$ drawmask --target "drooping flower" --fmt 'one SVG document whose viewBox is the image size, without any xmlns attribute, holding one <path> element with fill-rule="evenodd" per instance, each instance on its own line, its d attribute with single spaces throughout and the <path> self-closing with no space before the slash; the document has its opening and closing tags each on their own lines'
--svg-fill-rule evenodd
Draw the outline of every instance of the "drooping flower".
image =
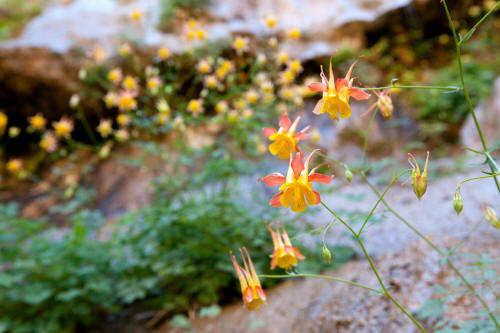
<svg viewBox="0 0 500 333">
<path fill-rule="evenodd" d="M 277 224 L 271 223 L 271 225 L 266 223 L 266 225 L 271 234 L 273 242 L 274 250 L 271 256 L 271 269 L 275 269 L 275 267 L 279 267 L 284 269 L 289 270 L 297 265 L 298 260 L 305 260 L 304 256 L 301 254 L 300 250 L 292 246 L 290 239 L 283 225 L 281 223 L 282 235 Z M 271 229 L 274 224 L 275 230 Z"/>
<path fill-rule="evenodd" d="M 414 156 L 410 152 L 409 155 L 408 161 L 412 168 L 412 173 L 411 177 L 412 181 L 412 186 L 417 197 L 420 200 L 425 193 L 427 188 L 427 173 L 429 157 L 429 152 L 427 152 L 426 160 L 423 172 L 421 173 L 418 163 Z"/>
<path fill-rule="evenodd" d="M 301 140 L 306 140 L 308 137 L 307 131 L 309 128 L 308 126 L 296 134 L 295 132 L 302 116 L 297 117 L 293 123 L 291 121 L 286 113 L 284 113 L 279 122 L 279 130 L 270 127 L 266 128 L 263 128 L 263 134 L 270 140 L 275 142 L 270 144 L 269 149 L 272 155 L 277 155 L 281 159 L 286 159 L 291 157 L 289 156 L 295 154 L 297 148 L 297 143 Z"/>
<path fill-rule="evenodd" d="M 65 117 L 62 117 L 59 121 L 51 123 L 54 129 L 55 134 L 59 137 L 69 138 L 74 127 L 74 124 L 72 120 Z"/>
<path fill-rule="evenodd" d="M 28 118 L 29 123 L 32 128 L 36 130 L 41 130 L 45 128 L 47 121 L 45 117 L 40 113 L 37 113 L 37 114 L 33 116 Z"/>
<path fill-rule="evenodd" d="M 484 204 L 482 204 L 482 207 L 484 215 L 486 219 L 492 226 L 496 228 L 500 228 L 500 220 L 497 214 L 493 208 Z"/>
<path fill-rule="evenodd" d="M 109 136 L 113 131 L 112 125 L 112 121 L 109 119 L 102 119 L 99 124 L 97 128 L 97 130 L 103 138 L 105 138 Z"/>
<path fill-rule="evenodd" d="M 330 183 L 333 177 L 320 174 L 315 172 L 315 169 L 308 171 L 311 159 L 318 150 L 314 150 L 307 159 L 304 166 L 302 153 L 297 153 L 293 158 L 290 154 L 290 162 L 288 171 L 286 177 L 279 173 L 274 173 L 262 178 L 263 182 L 269 186 L 276 186 L 280 185 L 279 192 L 271 199 L 270 204 L 273 207 L 291 207 L 292 211 L 297 212 L 304 212 L 307 208 L 307 204 L 312 206 L 321 203 L 320 194 L 312 189 L 312 182 L 317 182 L 326 184 Z"/>
<path fill-rule="evenodd" d="M 230 257 L 237 274 L 239 280 L 244 303 L 248 310 L 259 310 L 262 303 L 266 304 L 267 299 L 264 291 L 261 286 L 258 276 L 256 273 L 253 263 L 248 253 L 247 249 L 243 246 L 247 259 L 246 260 L 242 250 L 240 250 L 244 265 L 244 268 L 240 266 L 236 260 L 236 258 L 230 251 Z"/>
<path fill-rule="evenodd" d="M 381 93 L 375 90 L 373 91 L 377 97 L 377 102 L 376 102 L 372 105 L 371 105 L 369 109 L 360 116 L 363 116 L 373 111 L 377 106 L 382 116 L 386 119 L 390 119 L 393 113 L 394 109 L 394 108 L 391 96 L 391 91 L 389 90 L 383 90 Z"/>
<path fill-rule="evenodd" d="M 369 94 L 357 88 L 353 87 L 353 82 L 354 78 L 351 78 L 352 71 L 357 61 L 352 64 L 345 78 L 335 80 L 332 66 L 332 62 L 330 59 L 329 74 L 329 78 L 327 79 L 321 66 L 321 72 L 322 82 L 311 83 L 308 87 L 311 91 L 318 91 L 323 92 L 323 97 L 316 105 L 313 111 L 316 114 L 328 113 L 332 119 L 339 120 L 339 114 L 341 118 L 348 118 L 351 114 L 351 109 L 349 103 L 349 97 L 352 97 L 357 100 L 363 100 L 369 98 Z"/>
</svg>

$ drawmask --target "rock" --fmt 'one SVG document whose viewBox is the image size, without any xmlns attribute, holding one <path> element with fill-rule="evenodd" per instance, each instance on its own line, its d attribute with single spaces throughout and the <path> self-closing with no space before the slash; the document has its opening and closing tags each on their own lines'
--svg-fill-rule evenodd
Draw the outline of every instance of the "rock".
<svg viewBox="0 0 500 333">
<path fill-rule="evenodd" d="M 500 128 L 500 77 L 495 80 L 492 95 L 478 106 L 475 111 L 485 139 L 487 143 L 488 147 L 490 147 L 500 139 L 500 133 L 498 129 Z M 478 150 L 482 150 L 481 142 L 471 113 L 469 114 L 460 132 L 460 138 L 464 146 L 467 147 Z"/>
</svg>

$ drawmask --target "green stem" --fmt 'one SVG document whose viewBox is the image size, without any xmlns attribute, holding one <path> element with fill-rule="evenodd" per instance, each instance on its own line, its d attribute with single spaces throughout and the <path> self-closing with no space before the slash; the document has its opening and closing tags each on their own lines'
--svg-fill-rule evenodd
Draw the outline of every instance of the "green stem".
<svg viewBox="0 0 500 333">
<path fill-rule="evenodd" d="M 490 16 L 494 11 L 500 7 L 500 1 L 499 1 L 473 26 L 459 42 L 459 46 L 461 46 L 461 44 L 468 40 L 476 30 L 480 24 Z"/>
<path fill-rule="evenodd" d="M 391 183 L 387 186 L 385 190 L 379 198 L 367 217 L 366 218 L 357 234 L 359 236 L 362 232 L 365 226 L 384 197 L 388 191 L 397 181 L 400 178 L 412 170 L 407 169 L 394 178 Z"/>
<path fill-rule="evenodd" d="M 323 279 L 335 281 L 363 288 L 374 292 L 379 294 L 384 295 L 384 292 L 380 290 L 361 284 L 351 281 L 325 275 L 311 274 L 290 274 L 288 275 L 259 275 L 259 277 L 266 278 L 279 278 L 302 277 L 306 277 Z"/>
<path fill-rule="evenodd" d="M 427 333 L 426 329 L 402 306 L 395 300 L 389 292 L 385 285 L 376 268 L 373 261 L 369 255 L 359 235 L 341 218 L 322 201 L 321 200 L 321 204 L 347 228 L 348 228 L 355 237 L 365 256 L 380 285 L 383 290 L 383 294 L 385 295 L 419 328 L 421 332 Z"/>
<path fill-rule="evenodd" d="M 458 38 L 456 30 L 447 5 L 446 0 L 442 0 L 443 6 L 450 25 L 455 43 L 456 49 L 456 56 L 459 72 L 462 88 L 466 102 L 471 113 L 484 151 L 487 155 L 491 171 L 496 172 L 495 167 L 496 163 L 494 161 L 488 153 L 488 148 L 481 129 L 478 119 L 473 106 L 466 86 L 463 68 L 461 57 L 461 44 Z M 498 191 L 500 194 L 500 184 L 497 178 L 495 176 L 494 179 Z M 493 160 L 493 163 L 490 161 Z"/>
<path fill-rule="evenodd" d="M 490 175 L 477 177 L 471 178 L 464 180 L 457 185 L 457 190 L 460 190 L 461 186 L 465 183 L 470 181 L 483 179 L 490 178 L 498 176 L 500 176 L 500 173 L 495 173 Z"/>
<path fill-rule="evenodd" d="M 455 91 L 459 91 L 463 88 L 456 86 L 422 86 L 402 85 L 394 85 L 390 86 L 380 87 L 362 88 L 358 88 L 367 91 L 379 90 L 394 89 L 419 89 L 436 90 Z"/>
</svg>

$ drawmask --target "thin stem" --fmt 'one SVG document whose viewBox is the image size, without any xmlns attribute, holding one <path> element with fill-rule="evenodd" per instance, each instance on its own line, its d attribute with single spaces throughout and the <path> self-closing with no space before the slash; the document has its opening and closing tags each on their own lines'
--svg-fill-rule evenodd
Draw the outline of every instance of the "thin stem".
<svg viewBox="0 0 500 333">
<path fill-rule="evenodd" d="M 480 24 L 490 16 L 494 11 L 500 7 L 500 1 L 499 1 L 473 26 L 459 42 L 459 46 L 461 46 L 461 44 L 468 40 L 476 30 Z"/>
<path fill-rule="evenodd" d="M 362 232 L 365 226 L 384 197 L 388 191 L 397 181 L 400 178 L 412 170 L 407 169 L 394 178 L 391 182 L 386 188 L 372 209 L 369 214 L 366 218 L 357 234 L 359 236 Z"/>
<path fill-rule="evenodd" d="M 496 172 L 495 167 L 496 163 L 490 161 L 493 160 L 488 153 L 488 148 L 482 132 L 482 130 L 478 120 L 473 106 L 466 86 L 463 68 L 461 57 L 461 44 L 459 39 L 452 19 L 447 5 L 446 0 L 442 0 L 443 6 L 450 25 L 455 43 L 456 49 L 456 56 L 459 72 L 462 88 L 466 102 L 471 113 L 473 117 L 474 123 L 479 136 L 484 151 L 487 155 L 491 171 Z M 496 177 L 494 177 L 495 183 L 497 187 L 498 192 L 500 193 L 500 184 Z"/>
<path fill-rule="evenodd" d="M 427 333 L 426 329 L 409 313 L 391 296 L 376 268 L 373 261 L 369 255 L 359 235 L 341 218 L 322 201 L 321 200 L 321 204 L 347 228 L 348 228 L 355 237 L 364 254 L 382 289 L 384 294 L 420 329 L 420 331 Z"/>
<path fill-rule="evenodd" d="M 493 177 L 500 176 L 500 173 L 495 173 L 490 175 L 477 177 L 471 178 L 464 180 L 457 185 L 457 190 L 459 190 L 463 184 L 470 181 L 484 179 Z"/>
<path fill-rule="evenodd" d="M 485 301 L 475 289 L 472 285 L 467 279 L 458 269 L 443 251 L 442 251 L 431 241 L 426 237 L 419 231 L 410 223 L 394 210 L 385 200 L 386 199 L 381 199 L 382 202 L 391 213 L 395 216 L 429 245 L 433 249 L 442 257 L 445 258 L 448 265 L 459 277 L 466 286 L 471 291 L 486 310 L 497 328 L 500 330 L 500 324 L 496 318 L 494 314 Z M 360 172 L 356 170 L 352 170 L 359 174 L 363 179 L 370 187 L 377 196 L 381 197 L 381 195 L 371 182 L 368 179 L 365 174 Z"/>
<path fill-rule="evenodd" d="M 323 279 L 335 281 L 363 288 L 374 292 L 378 294 L 384 295 L 384 291 L 380 290 L 361 284 L 351 281 L 325 275 L 296 273 L 298 274 L 280 275 L 259 275 L 259 277 L 266 278 L 279 278 L 302 277 L 306 277 Z"/>
<path fill-rule="evenodd" d="M 462 90 L 462 88 L 457 86 L 422 86 L 402 85 L 391 85 L 393 86 L 378 87 L 362 88 L 358 88 L 367 91 L 377 90 L 396 89 L 418 89 L 437 90 L 454 91 L 458 91 Z"/>
</svg>

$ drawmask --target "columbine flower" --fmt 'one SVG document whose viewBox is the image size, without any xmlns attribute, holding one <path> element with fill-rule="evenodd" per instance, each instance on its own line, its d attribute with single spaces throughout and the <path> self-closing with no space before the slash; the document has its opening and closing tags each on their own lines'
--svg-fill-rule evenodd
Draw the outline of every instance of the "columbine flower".
<svg viewBox="0 0 500 333">
<path fill-rule="evenodd" d="M 272 223 L 269 226 L 266 222 L 266 225 L 271 234 L 273 242 L 274 250 L 271 256 L 271 269 L 275 269 L 276 266 L 284 269 L 289 270 L 297 265 L 299 259 L 304 261 L 305 257 L 301 254 L 300 250 L 292 246 L 290 239 L 283 225 L 280 224 L 283 232 L 281 235 L 279 228 L 276 224 Z M 275 230 L 272 229 L 273 224 L 275 226 Z"/>
<path fill-rule="evenodd" d="M 37 114 L 33 116 L 28 118 L 29 123 L 32 128 L 36 130 L 41 130 L 45 128 L 47 121 L 43 116 L 41 113 L 37 113 Z"/>
<path fill-rule="evenodd" d="M 121 113 L 117 115 L 116 120 L 117 124 L 121 127 L 125 127 L 130 123 L 131 119 L 130 115 L 129 115 L 125 113 Z"/>
<path fill-rule="evenodd" d="M 293 124 L 286 113 L 284 113 L 279 122 L 279 130 L 269 127 L 263 129 L 263 134 L 270 140 L 275 142 L 270 144 L 269 149 L 272 155 L 277 155 L 281 159 L 285 159 L 290 158 L 290 155 L 295 153 L 299 140 L 306 140 L 308 137 L 307 131 L 309 126 L 297 133 L 295 132 L 302 116 L 297 117 Z"/>
<path fill-rule="evenodd" d="M 103 138 L 105 138 L 111 134 L 113 130 L 112 127 L 112 121 L 108 119 L 102 119 L 99 124 L 97 128 L 97 130 Z"/>
<path fill-rule="evenodd" d="M 128 111 L 133 110 L 137 108 L 137 102 L 135 98 L 136 97 L 136 93 L 131 91 L 122 91 L 120 94 L 117 104 L 118 108 L 119 107 L 120 111 Z"/>
<path fill-rule="evenodd" d="M 50 131 L 46 131 L 43 136 L 40 142 L 39 141 L 39 146 L 43 149 L 48 152 L 52 152 L 56 150 L 58 143 L 58 139 L 54 133 Z"/>
<path fill-rule="evenodd" d="M 6 167 L 6 169 L 12 174 L 16 174 L 20 172 L 22 168 L 23 164 L 22 160 L 20 159 L 11 159 L 7 162 Z"/>
<path fill-rule="evenodd" d="M 137 79 L 131 76 L 126 76 L 122 83 L 122 85 L 126 90 L 135 91 L 138 89 L 138 84 Z"/>
<path fill-rule="evenodd" d="M 288 36 L 293 39 L 297 39 L 300 38 L 301 34 L 300 30 L 296 28 L 292 28 L 288 33 Z"/>
<path fill-rule="evenodd" d="M 234 41 L 232 45 L 238 55 L 240 55 L 248 51 L 249 43 L 249 39 L 246 37 L 237 36 Z"/>
<path fill-rule="evenodd" d="M 286 178 L 281 173 L 274 173 L 262 178 L 263 182 L 269 186 L 276 186 L 280 185 L 279 192 L 271 199 L 270 204 L 273 207 L 291 207 L 292 211 L 297 212 L 304 212 L 307 208 L 307 204 L 312 206 L 321 203 L 320 194 L 312 189 L 312 182 L 318 182 L 326 184 L 330 183 L 333 177 L 320 174 L 315 172 L 315 169 L 308 171 L 311 159 L 318 150 L 314 150 L 307 159 L 305 165 L 303 163 L 303 155 L 299 152 L 293 158 L 290 153 L 290 163 Z"/>
<path fill-rule="evenodd" d="M 118 84 L 121 80 L 123 76 L 121 68 L 115 68 L 109 72 L 107 76 L 109 81 L 113 83 L 114 84 Z"/>
<path fill-rule="evenodd" d="M 408 161 L 413 169 L 411 178 L 412 180 L 412 186 L 417 197 L 420 200 L 425 193 L 427 188 L 427 173 L 429 157 L 429 152 L 427 152 L 427 157 L 422 175 L 417 161 L 411 153 L 407 154 L 409 155 Z M 414 163 L 413 165 L 412 160 Z"/>
<path fill-rule="evenodd" d="M 116 93 L 110 91 L 105 95 L 103 99 L 105 103 L 107 108 L 111 108 L 115 106 L 119 97 L 118 96 Z"/>
<path fill-rule="evenodd" d="M 8 122 L 8 118 L 6 114 L 4 112 L 0 111 L 0 138 L 2 137 L 5 132 L 5 130 L 7 126 Z"/>
<path fill-rule="evenodd" d="M 273 28 L 276 24 L 276 18 L 272 15 L 267 15 L 265 19 L 266 24 L 269 28 Z"/>
<path fill-rule="evenodd" d="M 202 74 L 207 74 L 211 71 L 212 67 L 211 66 L 211 62 L 207 59 L 201 59 L 197 64 L 197 70 Z"/>
<path fill-rule="evenodd" d="M 169 49 L 164 47 L 158 49 L 157 54 L 158 58 L 162 61 L 168 59 L 171 53 Z"/>
<path fill-rule="evenodd" d="M 356 62 L 352 64 L 345 78 L 335 80 L 331 61 L 330 59 L 329 74 L 329 79 L 327 79 L 321 66 L 321 71 L 322 83 L 313 83 L 308 86 L 311 91 L 319 91 L 323 92 L 323 97 L 316 105 L 313 111 L 316 114 L 328 113 L 332 119 L 338 120 L 339 114 L 341 118 L 348 118 L 351 114 L 351 109 L 349 103 L 349 97 L 351 96 L 357 100 L 363 100 L 369 98 L 369 94 L 357 88 L 352 87 L 353 81 L 355 79 L 351 79 L 351 75 Z"/>
<path fill-rule="evenodd" d="M 376 103 L 375 103 L 364 113 L 360 116 L 363 116 L 369 113 L 375 109 L 377 106 L 382 116 L 386 119 L 390 119 L 392 115 L 394 109 L 391 97 L 391 91 L 389 90 L 385 90 L 381 92 L 380 93 L 375 90 L 373 91 L 377 97 L 378 98 Z"/>
<path fill-rule="evenodd" d="M 264 291 L 261 286 L 258 276 L 256 273 L 253 263 L 245 247 L 243 247 L 248 260 L 248 265 L 242 250 L 240 249 L 244 265 L 244 268 L 240 267 L 236 260 L 236 257 L 232 255 L 232 252 L 230 252 L 230 257 L 237 274 L 240 284 L 244 303 L 248 310 L 259 310 L 260 306 L 263 302 L 265 305 L 267 299 Z"/>
<path fill-rule="evenodd" d="M 192 113 L 194 117 L 195 117 L 199 116 L 197 115 L 204 112 L 203 104 L 203 100 L 201 99 L 193 99 L 189 101 L 187 108 L 188 111 Z"/>
<path fill-rule="evenodd" d="M 69 138 L 74 127 L 73 121 L 72 120 L 65 117 L 62 117 L 59 121 L 51 123 L 54 129 L 55 134 L 59 137 Z"/>
<path fill-rule="evenodd" d="M 500 228 L 500 222 L 499 218 L 497 214 L 492 207 L 482 204 L 482 208 L 486 219 L 492 226 L 496 228 Z"/>
</svg>

